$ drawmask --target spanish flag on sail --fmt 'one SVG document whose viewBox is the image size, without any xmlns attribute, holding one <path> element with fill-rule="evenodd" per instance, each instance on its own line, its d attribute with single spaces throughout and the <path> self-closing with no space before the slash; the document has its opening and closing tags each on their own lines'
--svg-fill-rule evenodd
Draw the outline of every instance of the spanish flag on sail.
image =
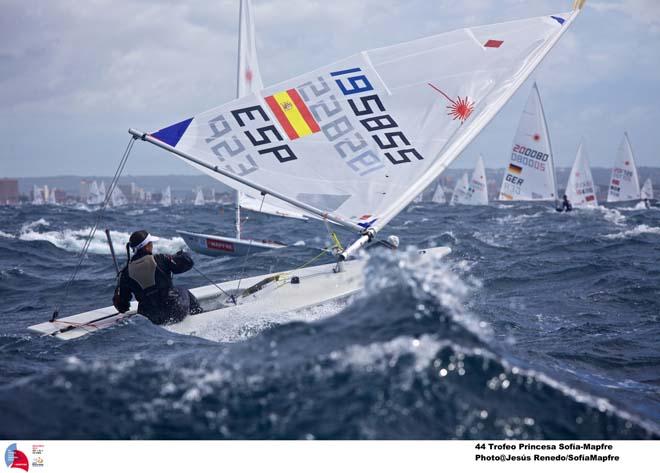
<svg viewBox="0 0 660 473">
<path fill-rule="evenodd" d="M 290 89 L 285 91 L 279 92 L 265 98 L 266 102 L 291 141 L 320 131 L 319 125 L 315 120 L 296 89 Z"/>
</svg>

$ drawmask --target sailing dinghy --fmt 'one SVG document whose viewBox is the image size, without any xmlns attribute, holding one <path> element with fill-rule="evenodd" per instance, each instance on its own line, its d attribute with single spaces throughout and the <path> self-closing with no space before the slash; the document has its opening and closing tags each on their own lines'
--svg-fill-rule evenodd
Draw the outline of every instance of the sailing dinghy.
<svg viewBox="0 0 660 473">
<path fill-rule="evenodd" d="M 641 190 L 640 192 L 640 196 L 642 200 L 650 200 L 654 199 L 653 189 L 652 182 L 650 178 L 647 178 L 643 185 Z"/>
<path fill-rule="evenodd" d="M 537 84 L 534 83 L 525 107 L 522 113 L 513 143 L 510 161 L 506 169 L 499 195 L 499 200 L 512 201 L 543 201 L 552 200 L 557 201 L 555 171 L 554 162 L 549 133 Z"/>
<path fill-rule="evenodd" d="M 467 187 L 467 192 L 463 203 L 466 205 L 488 205 L 488 199 L 487 184 L 484 161 L 482 156 L 480 154 L 474 169 L 468 186 Z"/>
<path fill-rule="evenodd" d="M 457 182 L 453 192 L 452 197 L 450 201 L 450 205 L 465 204 L 468 191 L 468 175 L 466 171 Z"/>
<path fill-rule="evenodd" d="M 438 181 L 437 185 L 433 194 L 431 201 L 434 203 L 440 204 L 444 204 L 446 203 L 446 199 L 445 192 L 440 182 Z"/>
<path fill-rule="evenodd" d="M 289 245 L 279 242 L 262 239 L 246 239 L 242 237 L 241 230 L 242 222 L 241 209 L 276 216 L 302 220 L 309 220 L 301 210 L 280 201 L 258 199 L 247 193 L 238 189 L 236 193 L 235 222 L 235 237 L 228 237 L 217 235 L 211 235 L 179 230 L 178 232 L 191 250 L 209 256 L 243 256 L 249 253 L 253 253 L 284 248 Z M 264 88 L 258 65 L 255 36 L 255 27 L 250 0 L 241 0 L 239 16 L 239 28 L 237 82 L 237 99 L 257 93 Z M 230 187 L 235 187 L 236 181 L 217 175 L 213 176 Z"/>
<path fill-rule="evenodd" d="M 584 143 L 580 143 L 576 156 L 566 187 L 565 193 L 569 201 L 573 207 L 586 206 L 597 206 L 598 204 L 595 192 L 595 187 Z"/>
<path fill-rule="evenodd" d="M 384 48 L 368 50 L 150 133 L 129 129 L 130 135 L 166 150 L 212 176 L 220 175 L 236 181 L 235 187 L 272 196 L 328 222 L 355 232 L 355 241 L 338 251 L 336 263 L 222 283 L 227 292 L 244 288 L 230 305 L 185 319 L 181 324 L 194 326 L 197 320 L 219 320 L 237 313 L 293 311 L 352 294 L 363 286 L 363 260 L 354 258 L 388 223 L 410 204 L 419 193 L 438 178 L 501 109 L 578 17 L 583 1 L 578 1 L 571 12 L 454 31 Z M 32 326 L 31 331 L 66 338 L 83 335 L 99 324 L 121 318 L 107 308 Z M 210 298 L 226 299 L 215 286 L 193 290 L 203 303 Z M 450 249 L 441 247 L 422 250 L 425 257 L 446 255 Z"/>
<path fill-rule="evenodd" d="M 640 191 L 639 180 L 632 149 L 627 132 L 626 132 L 619 147 L 613 168 L 612 169 L 611 178 L 608 193 L 607 202 L 615 202 L 636 200 L 640 200 Z"/>
</svg>

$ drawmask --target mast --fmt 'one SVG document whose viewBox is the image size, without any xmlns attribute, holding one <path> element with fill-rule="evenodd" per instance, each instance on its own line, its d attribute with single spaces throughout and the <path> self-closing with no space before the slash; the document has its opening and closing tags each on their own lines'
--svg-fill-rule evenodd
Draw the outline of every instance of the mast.
<svg viewBox="0 0 660 473">
<path fill-rule="evenodd" d="M 541 113 L 544 130 L 548 141 L 548 147 L 550 152 L 550 156 L 552 161 L 552 167 L 553 189 L 555 197 L 555 207 L 557 207 L 559 203 L 559 199 L 557 191 L 557 186 L 556 173 L 554 161 L 554 154 L 552 150 L 551 140 L 542 102 L 540 97 L 540 93 L 536 82 L 535 81 L 533 87 L 535 90 L 539 106 Z"/>
<path fill-rule="evenodd" d="M 235 217 L 236 238 L 241 240 L 241 211 L 240 207 L 241 197 L 241 192 L 237 190 L 236 193 Z"/>
<path fill-rule="evenodd" d="M 239 14 L 238 37 L 238 45 L 237 64 L 236 97 L 240 98 L 241 71 L 242 48 L 244 47 L 242 40 L 242 32 L 243 6 L 244 0 L 239 1 Z M 236 191 L 235 216 L 235 220 L 236 238 L 240 240 L 241 238 L 241 218 L 240 201 L 241 194 L 239 190 Z"/>
</svg>

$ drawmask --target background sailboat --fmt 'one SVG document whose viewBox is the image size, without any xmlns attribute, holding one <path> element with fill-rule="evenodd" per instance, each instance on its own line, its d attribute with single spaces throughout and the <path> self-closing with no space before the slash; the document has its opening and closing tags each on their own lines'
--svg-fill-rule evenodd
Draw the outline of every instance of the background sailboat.
<svg viewBox="0 0 660 473">
<path fill-rule="evenodd" d="M 484 162 L 482 156 L 480 155 L 477 161 L 467 188 L 467 191 L 463 203 L 467 205 L 488 205 L 488 201 L 487 182 Z"/>
<path fill-rule="evenodd" d="M 98 205 L 102 204 L 105 196 L 101 194 L 100 189 L 96 180 L 94 180 L 90 185 L 86 203 L 89 205 Z"/>
<path fill-rule="evenodd" d="M 640 195 L 641 199 L 644 200 L 646 199 L 651 200 L 654 198 L 652 182 L 650 178 L 647 178 L 644 183 L 641 190 Z"/>
<path fill-rule="evenodd" d="M 171 187 L 167 186 L 165 190 L 163 192 L 161 198 L 160 205 L 164 207 L 170 207 L 172 204 Z"/>
<path fill-rule="evenodd" d="M 202 189 L 201 188 L 197 188 L 194 201 L 193 204 L 196 206 L 201 206 L 205 204 L 205 201 Z"/>
<path fill-rule="evenodd" d="M 565 193 L 569 201 L 573 207 L 580 206 L 597 206 L 598 204 L 595 192 L 595 187 L 587 155 L 584 144 L 580 143 L 576 156 L 567 184 Z"/>
<path fill-rule="evenodd" d="M 468 190 L 469 181 L 468 180 L 468 174 L 466 171 L 457 182 L 453 192 L 451 200 L 450 205 L 464 204 L 465 203 Z"/>
<path fill-rule="evenodd" d="M 499 200 L 519 200 L 523 201 L 538 200 L 557 200 L 554 161 L 548 129 L 537 84 L 534 83 L 525 107 L 522 113 L 513 143 L 510 162 L 506 168 L 499 195 Z"/>
<path fill-rule="evenodd" d="M 434 192 L 431 201 L 434 203 L 440 204 L 444 204 L 446 203 L 446 199 L 445 192 L 442 186 L 438 180 L 438 182 Z"/>
<path fill-rule="evenodd" d="M 632 149 L 627 132 L 626 132 L 619 147 L 612 171 L 608 193 L 607 202 L 614 202 L 636 200 L 640 199 L 640 193 L 639 180 Z"/>
<path fill-rule="evenodd" d="M 119 186 L 115 186 L 112 192 L 111 197 L 111 205 L 114 207 L 118 207 L 126 205 L 129 202 L 124 193 Z"/>
</svg>

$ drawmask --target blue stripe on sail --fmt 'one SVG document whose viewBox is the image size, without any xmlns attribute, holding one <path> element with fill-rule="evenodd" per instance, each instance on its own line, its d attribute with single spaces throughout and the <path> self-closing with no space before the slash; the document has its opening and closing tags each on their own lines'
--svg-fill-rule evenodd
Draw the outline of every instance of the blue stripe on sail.
<svg viewBox="0 0 660 473">
<path fill-rule="evenodd" d="M 563 25 L 565 21 L 563 18 L 556 16 L 552 16 L 550 17 L 557 21 L 560 25 Z"/>
<path fill-rule="evenodd" d="M 151 136 L 173 147 L 177 147 L 176 146 L 183 135 L 185 133 L 193 118 L 188 119 L 180 122 L 169 126 L 151 134 Z"/>
</svg>

